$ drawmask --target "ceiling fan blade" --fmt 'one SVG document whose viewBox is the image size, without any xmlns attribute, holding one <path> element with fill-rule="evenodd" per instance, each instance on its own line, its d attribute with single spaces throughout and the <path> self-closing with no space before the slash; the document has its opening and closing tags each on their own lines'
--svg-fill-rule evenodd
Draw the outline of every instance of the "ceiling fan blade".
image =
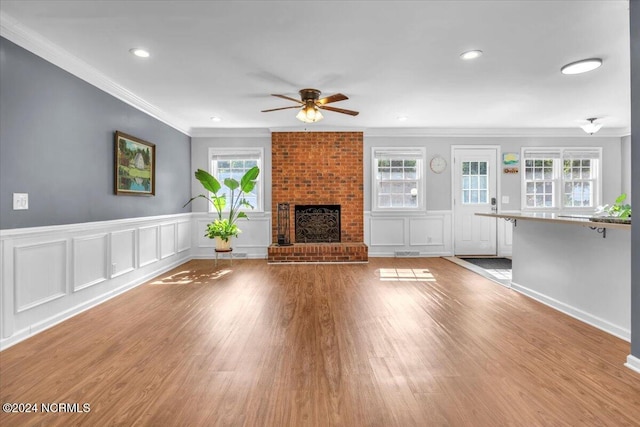
<svg viewBox="0 0 640 427">
<path fill-rule="evenodd" d="M 343 94 L 339 93 L 333 95 L 320 99 L 316 101 L 317 104 L 322 105 L 339 101 L 347 100 L 349 98 Z"/>
<path fill-rule="evenodd" d="M 289 107 L 284 107 L 271 109 L 265 110 L 261 110 L 261 112 L 268 112 L 281 110 L 288 109 L 294 109 L 292 108 L 300 109 L 300 106 L 291 106 Z"/>
<path fill-rule="evenodd" d="M 304 104 L 301 100 L 289 97 L 284 95 L 276 94 L 270 94 L 273 96 L 288 100 L 295 102 L 299 104 Z"/>
<path fill-rule="evenodd" d="M 354 116 L 358 116 L 359 112 L 351 110 L 342 109 L 323 105 L 318 105 L 318 108 L 322 109 L 336 112 L 350 115 Z"/>
</svg>

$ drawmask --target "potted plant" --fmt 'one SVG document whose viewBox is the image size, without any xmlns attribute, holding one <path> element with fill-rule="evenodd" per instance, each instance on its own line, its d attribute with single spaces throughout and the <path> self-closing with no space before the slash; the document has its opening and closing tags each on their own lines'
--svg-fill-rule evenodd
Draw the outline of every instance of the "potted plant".
<svg viewBox="0 0 640 427">
<path fill-rule="evenodd" d="M 255 188 L 257 178 L 259 174 L 259 168 L 255 166 L 245 173 L 239 183 L 236 179 L 230 178 L 224 179 L 223 183 L 229 191 L 220 193 L 222 186 L 219 181 L 205 170 L 199 169 L 195 172 L 195 176 L 205 189 L 208 190 L 208 194 L 201 194 L 191 198 L 184 206 L 199 198 L 204 198 L 212 204 L 218 216 L 214 221 L 208 224 L 205 236 L 216 239 L 216 250 L 230 250 L 230 237 L 237 237 L 241 231 L 235 222 L 240 218 L 248 218 L 241 207 L 254 208 L 244 197 Z M 228 206 L 228 210 L 224 209 Z"/>
<path fill-rule="evenodd" d="M 624 203 L 627 197 L 627 193 L 622 193 L 615 201 L 613 205 L 608 205 L 600 206 L 596 209 L 595 216 L 591 219 L 595 221 L 608 222 L 631 223 L 631 219 L 632 209 L 630 204 L 626 204 Z"/>
</svg>

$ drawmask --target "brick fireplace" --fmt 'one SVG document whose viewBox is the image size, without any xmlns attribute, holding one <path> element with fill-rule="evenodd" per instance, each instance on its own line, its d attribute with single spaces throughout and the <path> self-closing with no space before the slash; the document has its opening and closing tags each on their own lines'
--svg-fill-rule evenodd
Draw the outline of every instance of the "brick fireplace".
<svg viewBox="0 0 640 427">
<path fill-rule="evenodd" d="M 273 132 L 272 137 L 272 244 L 268 250 L 268 262 L 360 262 L 368 260 L 368 247 L 364 244 L 363 155 L 363 132 Z M 279 203 L 289 203 L 290 207 L 289 215 L 292 226 L 295 222 L 295 206 L 339 206 L 339 239 L 335 242 L 335 235 L 324 241 L 311 242 L 307 234 L 297 239 L 294 226 L 290 228 L 290 236 L 291 246 L 278 246 L 277 241 L 277 207 Z M 320 224 L 316 224 L 310 234 L 315 235 L 315 230 L 326 228 Z"/>
</svg>

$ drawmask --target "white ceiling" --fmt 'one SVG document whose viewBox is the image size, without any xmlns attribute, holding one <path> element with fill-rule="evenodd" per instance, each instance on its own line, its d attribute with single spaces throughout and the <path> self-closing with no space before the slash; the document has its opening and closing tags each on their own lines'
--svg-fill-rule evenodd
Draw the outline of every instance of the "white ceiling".
<svg viewBox="0 0 640 427">
<path fill-rule="evenodd" d="M 578 126 L 589 117 L 599 117 L 604 126 L 600 134 L 627 135 L 630 127 L 630 46 L 628 0 L 582 1 L 242 1 L 54 1 L 1 1 L 1 35 L 193 136 L 230 128 L 306 129 L 396 129 L 400 134 L 414 128 L 443 133 L 584 135 Z M 351 98 L 331 106 L 361 111 L 357 118 L 327 111 L 323 121 L 306 126 L 295 119 L 296 109 L 261 114 L 260 110 L 293 105 L 268 94 L 275 93 L 298 98 L 297 90 L 307 87 L 318 88 L 325 95 L 341 92 Z M 561 75 L 561 65 L 589 57 L 603 58 L 603 67 L 583 75 Z M 485 55 L 474 61 L 461 61 L 459 54 L 470 49 L 482 49 Z M 144 47 L 152 53 L 146 61 L 129 54 L 129 48 Z M 212 123 L 211 116 L 220 116 L 223 121 Z M 407 121 L 397 121 L 398 116 L 408 116 Z"/>
</svg>

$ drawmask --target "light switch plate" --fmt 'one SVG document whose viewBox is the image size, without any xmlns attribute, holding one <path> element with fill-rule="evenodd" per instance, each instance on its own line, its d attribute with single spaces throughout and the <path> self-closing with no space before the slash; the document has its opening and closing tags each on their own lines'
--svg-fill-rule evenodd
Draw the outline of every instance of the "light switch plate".
<svg viewBox="0 0 640 427">
<path fill-rule="evenodd" d="M 502 204 L 509 204 L 509 196 L 502 196 L 501 200 Z"/>
<path fill-rule="evenodd" d="M 13 210 L 27 210 L 28 208 L 28 193 L 13 193 Z"/>
</svg>

